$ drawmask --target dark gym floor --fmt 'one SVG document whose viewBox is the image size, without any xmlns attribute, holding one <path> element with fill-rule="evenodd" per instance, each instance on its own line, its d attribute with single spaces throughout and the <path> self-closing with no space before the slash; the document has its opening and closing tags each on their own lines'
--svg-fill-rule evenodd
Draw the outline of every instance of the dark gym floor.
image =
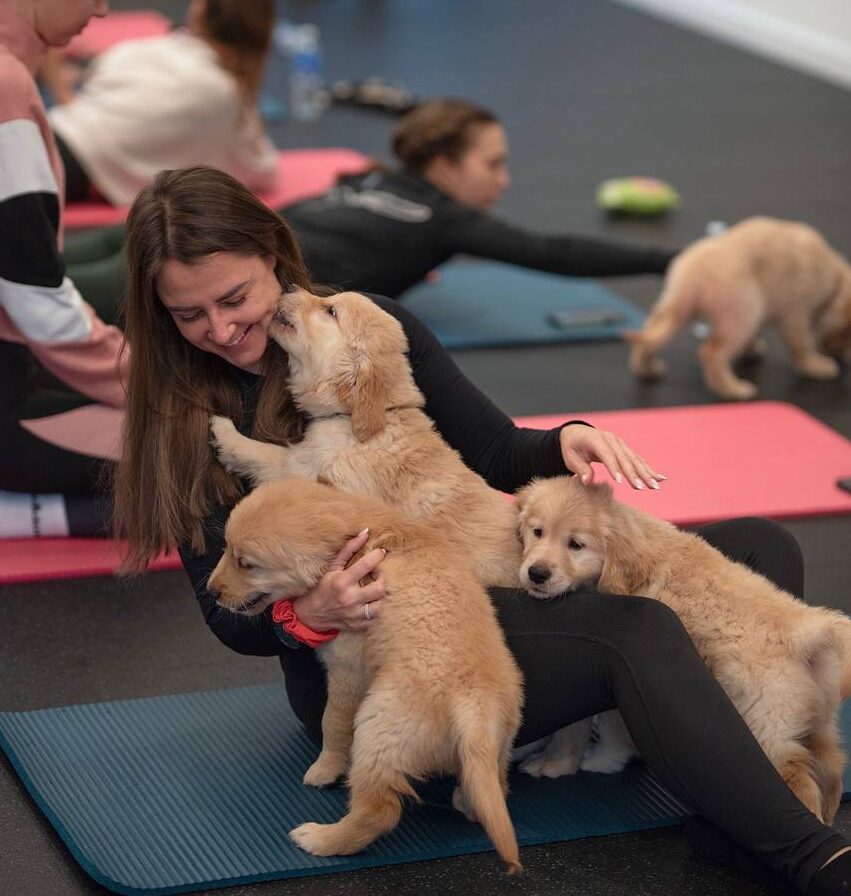
<svg viewBox="0 0 851 896">
<path fill-rule="evenodd" d="M 605 0 L 395 0 L 316 0 L 280 4 L 283 17 L 320 24 L 329 79 L 377 76 L 400 81 L 420 95 L 460 94 L 492 108 L 505 120 L 511 142 L 514 183 L 499 213 L 532 228 L 614 235 L 648 243 L 682 246 L 701 235 L 708 220 L 734 221 L 759 212 L 813 223 L 841 252 L 851 257 L 851 93 Z M 0 709 L 16 710 L 271 682 L 280 678 L 276 661 L 236 656 L 209 636 L 182 572 L 152 574 L 125 584 L 106 577 L 0 588 Z M 220 890 L 222 896 L 380 896 L 403 891 L 426 894 L 480 892 L 482 896 L 694 893 L 703 896 L 757 896 L 771 892 L 692 855 L 678 828 L 523 849 L 525 875 L 507 879 L 491 854 Z M 455 357 L 469 376 L 511 415 L 705 403 L 712 400 L 700 383 L 691 334 L 683 334 L 669 350 L 670 377 L 656 386 L 636 385 L 627 373 L 625 348 L 616 343 L 458 352 Z M 105 893 L 80 870 L 4 761 L 0 767 L 0 891 L 17 896 L 74 896 Z M 807 600 L 851 611 L 851 516 L 785 522 L 803 546 L 807 567 Z M 851 438 L 851 374 L 829 384 L 800 381 L 776 344 L 755 375 L 762 398 L 791 401 Z M 277 124 L 271 132 L 281 147 L 344 145 L 385 157 L 392 120 L 373 111 L 333 108 L 316 124 Z M 662 221 L 609 221 L 594 208 L 594 188 L 605 176 L 652 174 L 674 183 L 683 195 L 683 208 Z M 658 293 L 659 279 L 648 277 L 611 281 L 611 286 L 646 309 Z M 284 64 L 275 57 L 269 67 L 266 91 L 285 97 Z M 179 19 L 183 2 L 148 2 Z M 844 808 L 836 826 L 851 835 L 851 809 Z M 136 4 L 112 2 L 119 10 Z"/>
</svg>

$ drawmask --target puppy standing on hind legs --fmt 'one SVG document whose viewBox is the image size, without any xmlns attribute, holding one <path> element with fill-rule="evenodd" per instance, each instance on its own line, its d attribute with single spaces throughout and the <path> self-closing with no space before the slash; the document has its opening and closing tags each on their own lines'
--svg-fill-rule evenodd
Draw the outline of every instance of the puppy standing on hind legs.
<svg viewBox="0 0 851 896">
<path fill-rule="evenodd" d="M 399 322 L 363 295 L 349 292 L 322 298 L 302 290 L 284 294 L 269 335 L 286 351 L 289 361 L 288 386 L 295 402 L 310 420 L 303 441 L 288 445 L 265 443 L 242 436 L 228 418 L 211 418 L 211 438 L 219 460 L 227 469 L 261 483 L 289 476 L 324 480 L 346 491 L 373 496 L 404 511 L 408 517 L 439 529 L 469 557 L 481 584 L 516 588 L 520 554 L 516 509 L 469 467 L 435 430 L 432 422 L 422 409 L 425 400 L 415 383 L 408 360 L 406 339 Z"/>
<path fill-rule="evenodd" d="M 349 812 L 336 824 L 305 823 L 290 833 L 297 845 L 318 856 L 356 853 L 399 823 L 404 796 L 417 798 L 409 782 L 435 774 L 454 774 L 459 782 L 452 804 L 482 823 L 511 874 L 521 869 L 516 839 L 505 802 L 510 751 L 520 722 L 523 680 L 507 646 L 490 599 L 469 568 L 469 560 L 441 532 L 408 521 L 402 514 L 374 499 L 348 494 L 318 482 L 290 478 L 258 487 L 235 507 L 226 525 L 226 551 L 210 577 L 208 587 L 223 607 L 255 616 L 283 595 L 307 593 L 314 588 L 343 543 L 367 521 L 371 538 L 363 550 L 388 549 L 380 568 L 389 596 L 364 632 L 346 631 L 317 649 L 328 675 L 328 702 L 322 719 L 323 749 L 305 776 L 306 783 L 320 786 L 331 783 L 348 770 Z"/>
<path fill-rule="evenodd" d="M 524 555 L 521 576 L 530 595 L 547 598 L 584 587 L 596 587 L 603 601 L 607 594 L 640 595 L 663 602 L 678 614 L 702 658 L 727 693 L 770 760 L 800 801 L 818 818 L 829 824 L 839 806 L 845 757 L 839 742 L 836 713 L 851 684 L 851 621 L 840 612 L 807 605 L 741 565 L 732 562 L 698 536 L 614 500 L 609 485 L 585 486 L 575 479 L 561 477 L 533 482 L 518 494 Z"/>
</svg>

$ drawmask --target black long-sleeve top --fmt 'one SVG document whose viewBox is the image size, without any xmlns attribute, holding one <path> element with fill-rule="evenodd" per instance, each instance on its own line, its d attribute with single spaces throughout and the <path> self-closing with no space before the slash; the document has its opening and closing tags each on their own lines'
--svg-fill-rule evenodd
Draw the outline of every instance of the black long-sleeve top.
<svg viewBox="0 0 851 896">
<path fill-rule="evenodd" d="M 348 178 L 324 194 L 280 209 L 298 236 L 314 281 L 332 286 L 394 297 L 423 279 L 433 269 L 459 252 L 559 274 L 600 277 L 650 273 L 663 274 L 676 252 L 580 236 L 539 234 L 507 223 L 498 218 L 459 203 L 422 178 L 402 172 L 377 170 Z"/>
<path fill-rule="evenodd" d="M 566 474 L 558 437 L 561 427 L 546 431 L 519 428 L 464 376 L 446 351 L 425 326 L 399 304 L 387 299 L 372 297 L 377 304 L 400 321 L 409 341 L 409 359 L 416 383 L 426 398 L 425 411 L 446 441 L 459 452 L 467 465 L 482 476 L 493 488 L 513 492 L 534 477 Z M 272 632 L 270 610 L 254 618 L 223 612 L 206 590 L 207 579 L 224 551 L 224 525 L 231 508 L 223 506 L 216 509 L 204 522 L 206 550 L 202 555 L 195 554 L 187 545 L 180 546 L 180 556 L 208 625 L 225 645 L 243 654 L 270 656 L 287 649 Z M 245 412 L 240 429 L 250 431 L 259 377 L 234 368 L 245 399 Z"/>
</svg>

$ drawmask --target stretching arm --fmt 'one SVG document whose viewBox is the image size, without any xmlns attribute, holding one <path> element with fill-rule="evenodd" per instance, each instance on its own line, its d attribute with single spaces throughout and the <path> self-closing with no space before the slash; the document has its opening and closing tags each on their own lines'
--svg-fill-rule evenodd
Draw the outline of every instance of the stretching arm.
<svg viewBox="0 0 851 896">
<path fill-rule="evenodd" d="M 441 237 L 447 255 L 463 253 L 563 275 L 602 277 L 652 273 L 663 274 L 676 253 L 672 250 L 640 246 L 604 239 L 580 236 L 539 234 L 505 222 L 496 217 L 457 205 L 441 229 Z"/>
</svg>

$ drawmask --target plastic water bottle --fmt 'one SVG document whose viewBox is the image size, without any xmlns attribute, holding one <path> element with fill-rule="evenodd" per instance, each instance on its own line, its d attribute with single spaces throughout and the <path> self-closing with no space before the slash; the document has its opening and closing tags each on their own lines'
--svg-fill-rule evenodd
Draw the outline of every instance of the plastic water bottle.
<svg viewBox="0 0 851 896">
<path fill-rule="evenodd" d="M 292 50 L 289 89 L 290 110 L 293 119 L 306 121 L 318 119 L 325 108 L 327 97 L 323 81 L 318 26 L 311 24 L 299 25 L 291 43 Z"/>
<path fill-rule="evenodd" d="M 707 222 L 705 228 L 705 235 L 710 236 L 715 236 L 720 234 L 729 229 L 729 225 L 725 222 L 720 220 L 714 220 Z"/>
</svg>

